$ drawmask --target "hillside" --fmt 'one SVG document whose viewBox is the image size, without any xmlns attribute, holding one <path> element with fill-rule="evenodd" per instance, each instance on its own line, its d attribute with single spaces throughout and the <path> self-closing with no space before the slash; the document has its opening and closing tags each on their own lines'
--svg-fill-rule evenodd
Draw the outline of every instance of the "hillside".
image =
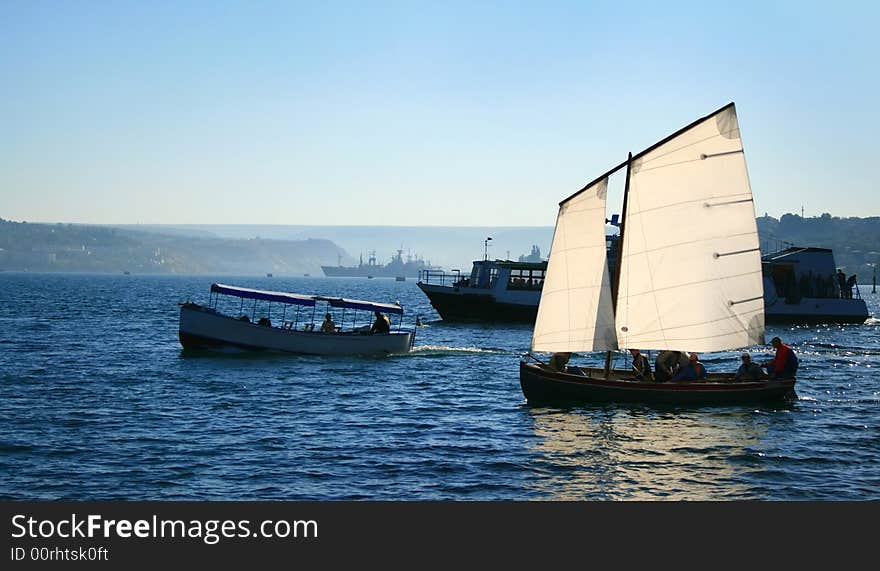
<svg viewBox="0 0 880 571">
<path fill-rule="evenodd" d="M 870 283 L 873 270 L 872 264 L 880 264 L 880 217 L 856 218 L 838 218 L 826 213 L 816 217 L 804 218 L 795 214 L 785 214 L 779 220 L 768 216 L 758 217 L 757 222 L 762 248 L 765 253 L 781 249 L 788 245 L 830 248 L 834 251 L 837 266 L 843 269 L 846 274 L 858 274 L 860 283 Z"/>
<path fill-rule="evenodd" d="M 320 265 L 355 264 L 361 254 L 365 259 L 374 250 L 379 263 L 387 263 L 397 249 L 420 256 L 431 264 L 468 271 L 472 260 L 483 258 L 487 236 L 489 257 L 517 259 L 537 245 L 546 259 L 553 233 L 553 227 L 479 227 L 210 225 L 94 226 L 64 224 L 36 224 L 0 221 L 0 269 L 44 271 L 78 271 L 243 274 L 258 275 L 271 272 L 281 275 L 322 274 Z M 880 217 L 860 218 L 839 218 L 824 214 L 818 217 L 803 218 L 795 214 L 785 214 L 779 220 L 766 215 L 756 219 L 764 253 L 780 250 L 790 244 L 834 249 L 837 265 L 849 274 L 858 273 L 861 283 L 869 283 L 874 264 L 880 264 Z"/>
<path fill-rule="evenodd" d="M 270 272 L 280 275 L 322 274 L 320 265 L 335 262 L 346 253 L 331 241 L 319 239 L 287 240 L 243 239 L 186 236 L 109 227 L 65 224 L 37 224 L 0 220 L 0 270 L 103 272 L 202 274 L 238 274 L 257 275 Z"/>
<path fill-rule="evenodd" d="M 325 239 L 337 244 L 347 252 L 341 259 L 342 265 L 356 265 L 360 255 L 365 261 L 374 250 L 378 263 L 387 264 L 398 249 L 403 249 L 405 259 L 408 254 L 423 258 L 428 264 L 470 271 L 472 260 L 483 259 L 485 238 L 492 237 L 488 244 L 488 255 L 493 258 L 516 258 L 530 252 L 533 245 L 537 245 L 544 256 L 548 254 L 554 227 L 504 227 L 370 226 L 236 225 L 178 225 L 139 227 L 155 232 L 173 232 L 177 235 L 204 236 L 245 239 L 258 237 L 282 240 Z M 334 257 L 329 264 L 336 265 L 341 261 Z M 123 226 L 130 229 L 137 226 Z"/>
</svg>

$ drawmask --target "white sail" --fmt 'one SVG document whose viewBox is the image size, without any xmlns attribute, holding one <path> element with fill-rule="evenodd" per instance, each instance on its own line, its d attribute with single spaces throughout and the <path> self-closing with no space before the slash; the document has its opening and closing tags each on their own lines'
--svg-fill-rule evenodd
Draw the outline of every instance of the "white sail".
<svg viewBox="0 0 880 571">
<path fill-rule="evenodd" d="M 531 350 L 569 352 L 617 349 L 617 344 L 614 331 L 614 323 L 609 274 L 606 260 L 605 209 L 608 179 L 606 177 L 564 202 L 560 206 L 532 340 Z"/>
<path fill-rule="evenodd" d="M 764 343 L 764 315 L 760 252 L 753 202 L 735 109 L 733 103 L 633 159 L 630 169 L 616 313 L 617 337 L 622 348 L 718 351 Z"/>
</svg>

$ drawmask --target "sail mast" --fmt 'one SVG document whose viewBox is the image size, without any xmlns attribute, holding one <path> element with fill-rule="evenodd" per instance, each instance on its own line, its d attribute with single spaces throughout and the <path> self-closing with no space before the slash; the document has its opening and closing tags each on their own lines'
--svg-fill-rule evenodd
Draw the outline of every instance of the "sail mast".
<svg viewBox="0 0 880 571">
<path fill-rule="evenodd" d="M 627 200 L 629 191 L 630 175 L 632 159 L 632 153 L 629 151 L 626 163 L 626 175 L 620 226 L 620 236 L 617 247 L 615 273 L 612 288 L 612 310 L 615 317 L 617 312 L 617 298 L 619 287 L 624 237 L 626 222 Z M 612 351 L 606 351 L 605 376 L 610 376 Z"/>
<path fill-rule="evenodd" d="M 615 273 L 612 294 L 613 308 L 616 316 L 617 304 L 617 298 L 619 287 L 621 268 L 622 251 L 623 247 L 626 222 L 627 206 L 627 201 L 629 192 L 631 165 L 633 156 L 631 152 L 628 154 L 626 175 L 620 226 L 620 235 L 617 254 L 617 263 L 615 269 Z"/>
</svg>

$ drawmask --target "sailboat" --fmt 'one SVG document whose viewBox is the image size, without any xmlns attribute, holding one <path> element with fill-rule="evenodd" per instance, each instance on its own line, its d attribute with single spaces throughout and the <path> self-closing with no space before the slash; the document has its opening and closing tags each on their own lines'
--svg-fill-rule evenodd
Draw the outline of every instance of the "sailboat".
<svg viewBox="0 0 880 571">
<path fill-rule="evenodd" d="M 569 400 L 599 402 L 638 402 L 684 404 L 711 404 L 778 400 L 792 397 L 795 379 L 765 379 L 735 382 L 733 373 L 710 373 L 707 381 L 653 382 L 636 380 L 631 371 L 611 368 L 611 352 L 623 348 L 716 352 L 764 344 L 764 314 L 761 259 L 753 202 L 734 102 L 694 122 L 609 170 L 560 203 L 546 275 L 531 344 L 531 352 L 578 352 L 607 351 L 605 368 L 552 368 L 530 353 L 520 364 L 520 384 L 527 401 Z M 626 174 L 616 275 L 610 275 L 606 258 L 605 213 L 609 177 L 626 168 Z"/>
</svg>

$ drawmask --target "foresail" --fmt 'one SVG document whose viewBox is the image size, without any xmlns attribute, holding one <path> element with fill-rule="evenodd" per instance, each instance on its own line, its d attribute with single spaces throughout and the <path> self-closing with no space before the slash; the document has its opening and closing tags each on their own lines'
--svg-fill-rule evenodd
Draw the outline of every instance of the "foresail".
<svg viewBox="0 0 880 571">
<path fill-rule="evenodd" d="M 753 203 L 735 109 L 733 103 L 633 159 L 630 168 L 615 329 L 621 346 L 626 348 L 718 351 L 764 343 L 764 314 L 760 251 Z"/>
<path fill-rule="evenodd" d="M 606 258 L 605 211 L 608 178 L 606 177 L 561 204 L 558 215 L 531 346 L 534 351 L 571 352 L 616 349 L 617 344 L 614 332 L 614 322 L 609 275 Z"/>
</svg>

